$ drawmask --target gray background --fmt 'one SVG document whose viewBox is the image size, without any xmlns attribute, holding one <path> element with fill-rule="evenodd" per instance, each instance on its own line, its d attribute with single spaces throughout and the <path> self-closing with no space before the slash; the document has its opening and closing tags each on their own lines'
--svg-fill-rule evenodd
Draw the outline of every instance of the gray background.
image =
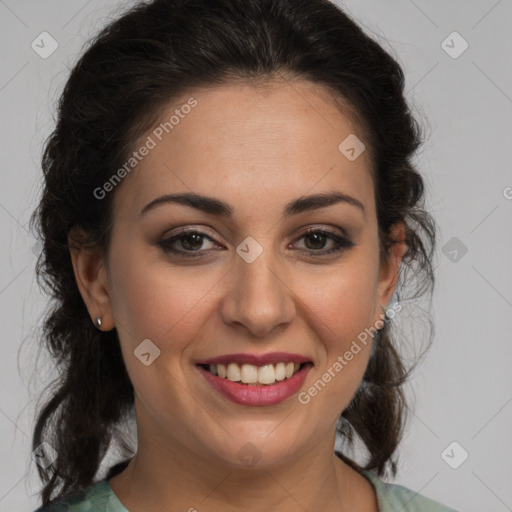
<svg viewBox="0 0 512 512">
<path fill-rule="evenodd" d="M 512 298 L 512 175 L 509 162 L 512 129 L 511 0 L 440 1 L 412 0 L 353 0 L 340 3 L 403 64 L 407 80 L 407 96 L 428 132 L 428 139 L 416 158 L 427 182 L 428 206 L 439 224 L 440 236 L 436 264 L 437 282 L 433 300 L 435 342 L 413 377 L 408 392 L 415 404 L 401 449 L 401 466 L 395 481 L 459 510 L 497 512 L 512 511 L 512 387 L 511 366 Z M 46 353 L 40 353 L 33 335 L 46 302 L 34 280 L 35 240 L 28 232 L 28 219 L 37 201 L 41 179 L 40 162 L 42 144 L 53 128 L 54 103 L 85 41 L 100 29 L 122 3 L 111 0 L 26 1 L 0 0 L 0 29 L 2 65 L 0 72 L 1 150 L 0 225 L 3 233 L 0 254 L 0 305 L 4 332 L 0 365 L 0 511 L 32 511 L 40 504 L 36 494 L 41 487 L 30 451 L 34 409 L 39 394 L 54 373 Z M 44 60 L 30 45 L 45 30 L 59 43 L 55 52 Z M 469 46 L 461 55 L 464 40 L 449 35 L 456 30 Z M 470 456 L 460 465 L 464 449 Z"/>
</svg>

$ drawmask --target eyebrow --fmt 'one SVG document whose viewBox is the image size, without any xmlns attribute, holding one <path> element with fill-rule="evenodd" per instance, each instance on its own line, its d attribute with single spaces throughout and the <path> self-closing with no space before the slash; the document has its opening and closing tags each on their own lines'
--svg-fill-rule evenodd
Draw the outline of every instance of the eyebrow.
<svg viewBox="0 0 512 512">
<path fill-rule="evenodd" d="M 171 203 L 180 204 L 194 208 L 208 214 L 228 218 L 232 218 L 234 209 L 229 205 L 215 198 L 193 193 L 181 193 L 177 194 L 167 194 L 156 198 L 142 208 L 139 217 L 159 206 Z M 306 196 L 302 196 L 290 202 L 285 206 L 283 214 L 285 218 L 307 211 L 318 209 L 339 203 L 344 203 L 357 207 L 366 219 L 366 214 L 364 206 L 359 200 L 346 194 L 335 191 L 328 193 L 324 193 Z"/>
</svg>

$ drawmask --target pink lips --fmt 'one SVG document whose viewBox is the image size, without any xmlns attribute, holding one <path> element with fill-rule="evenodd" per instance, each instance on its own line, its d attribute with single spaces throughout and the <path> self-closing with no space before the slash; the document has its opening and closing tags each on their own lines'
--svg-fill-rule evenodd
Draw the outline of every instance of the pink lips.
<svg viewBox="0 0 512 512">
<path fill-rule="evenodd" d="M 277 404 L 294 395 L 303 385 L 308 373 L 313 366 L 309 358 L 297 354 L 283 353 L 276 353 L 257 355 L 240 353 L 225 355 L 198 362 L 196 367 L 210 385 L 222 395 L 238 404 L 250 406 L 265 406 Z M 308 363 L 302 365 L 299 371 L 289 378 L 271 385 L 252 385 L 235 382 L 214 375 L 200 365 L 219 364 L 227 364 L 231 362 L 242 364 L 251 364 L 259 366 L 266 364 L 275 364 L 281 362 Z"/>
<path fill-rule="evenodd" d="M 258 366 L 262 366 L 266 364 L 276 364 L 280 362 L 284 362 L 305 363 L 310 362 L 309 358 L 296 354 L 280 352 L 276 352 L 272 353 L 259 355 L 244 353 L 227 354 L 222 356 L 215 357 L 210 359 L 198 361 L 196 364 L 228 364 L 232 362 L 239 364 L 252 364 Z"/>
</svg>

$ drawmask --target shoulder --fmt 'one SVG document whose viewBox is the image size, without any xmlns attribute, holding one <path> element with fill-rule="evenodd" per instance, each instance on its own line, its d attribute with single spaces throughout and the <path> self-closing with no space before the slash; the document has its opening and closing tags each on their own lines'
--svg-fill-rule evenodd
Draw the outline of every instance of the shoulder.
<svg viewBox="0 0 512 512">
<path fill-rule="evenodd" d="M 45 507 L 42 506 L 33 512 L 95 512 L 99 510 L 106 512 L 127 512 L 125 508 L 119 502 L 114 494 L 111 490 L 107 478 L 93 484 L 86 489 L 70 497 L 56 501 Z"/>
<path fill-rule="evenodd" d="M 379 508 L 379 512 L 393 512 L 399 510 L 406 512 L 456 512 L 454 509 L 447 507 L 412 490 L 397 484 L 391 484 L 383 482 L 379 478 L 369 471 L 363 470 L 362 473 L 370 480 L 376 491 Z"/>
</svg>

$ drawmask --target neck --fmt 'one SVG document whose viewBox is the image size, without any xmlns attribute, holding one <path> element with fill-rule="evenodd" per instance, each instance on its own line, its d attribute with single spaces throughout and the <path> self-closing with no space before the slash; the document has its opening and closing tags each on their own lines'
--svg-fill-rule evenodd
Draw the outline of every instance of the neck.
<svg viewBox="0 0 512 512">
<path fill-rule="evenodd" d="M 233 462 L 228 446 L 222 447 L 227 453 L 224 457 L 206 445 L 198 446 L 196 439 L 187 439 L 187 432 L 180 432 L 179 437 L 175 437 L 169 432 L 179 432 L 178 428 L 162 429 L 142 414 L 137 416 L 137 452 L 123 472 L 109 480 L 110 486 L 121 502 L 130 512 L 151 512 L 171 509 L 192 512 L 215 512 L 219 510 L 226 512 L 277 510 L 281 512 L 295 512 L 299 510 L 330 512 L 374 512 L 378 509 L 375 491 L 367 479 L 333 454 L 335 439 L 335 424 L 314 442 L 297 438 L 290 440 L 298 449 L 287 456 L 284 452 L 275 459 L 279 462 L 273 462 L 268 453 L 262 454 L 261 460 L 236 456 Z M 268 450 L 276 449 L 275 439 L 271 443 L 269 437 Z"/>
<path fill-rule="evenodd" d="M 334 455 L 332 443 L 325 443 L 310 452 L 295 456 L 283 464 L 262 468 L 257 463 L 252 467 L 243 466 L 235 467 L 194 454 L 175 445 L 171 450 L 163 450 L 161 444 L 153 442 L 139 443 L 138 451 L 125 470 L 111 479 L 109 483 L 123 505 L 131 512 L 165 510 L 171 505 L 173 510 L 196 511 L 206 512 L 222 510 L 226 512 L 273 510 L 284 512 L 301 510 L 329 512 L 339 512 L 357 509 L 363 510 L 362 502 L 358 500 L 361 495 L 356 489 L 361 489 L 360 475 Z M 359 508 L 354 507 L 356 503 L 360 503 Z"/>
</svg>

